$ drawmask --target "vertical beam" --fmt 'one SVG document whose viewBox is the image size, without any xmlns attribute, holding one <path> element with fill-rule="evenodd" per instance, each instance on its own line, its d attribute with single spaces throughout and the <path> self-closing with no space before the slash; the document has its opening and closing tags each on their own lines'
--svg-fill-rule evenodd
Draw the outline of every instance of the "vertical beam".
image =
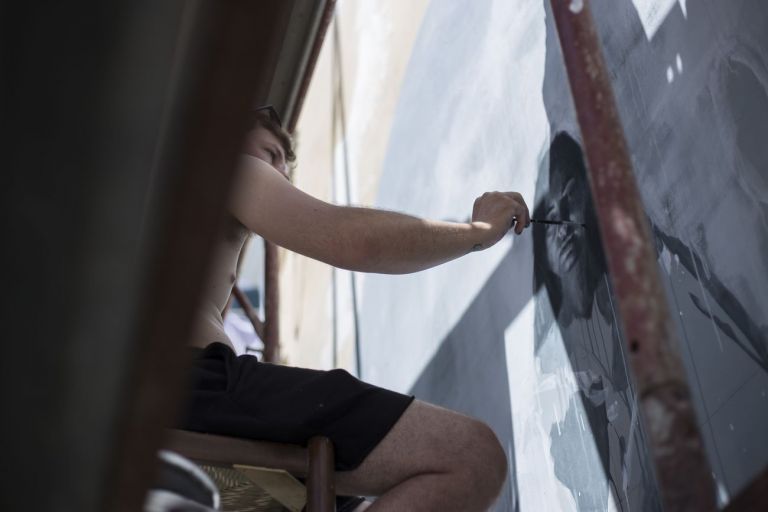
<svg viewBox="0 0 768 512">
<path fill-rule="evenodd" d="M 268 90 L 282 38 L 281 29 L 290 13 L 291 2 L 236 0 L 221 2 L 195 1 L 186 3 L 189 9 L 177 54 L 178 75 L 172 89 L 168 124 L 160 148 L 157 169 L 155 205 L 151 211 L 151 251 L 147 256 L 146 288 L 140 303 L 134 351 L 130 361 L 132 369 L 123 398 L 124 406 L 115 438 L 113 470 L 107 486 L 103 510 L 138 510 L 153 473 L 156 451 L 161 445 L 163 428 L 173 423 L 181 397 L 187 360 L 185 350 L 192 319 L 208 268 L 211 248 L 219 237 L 225 202 L 247 124 L 247 112 L 255 96 L 264 98 Z"/>
<path fill-rule="evenodd" d="M 0 401 L 3 405 L 3 419 L 0 423 L 0 451 L 9 468 L 0 479 L 0 510 L 96 512 L 106 510 L 103 497 L 110 492 L 119 429 L 143 343 L 135 343 L 138 311 L 142 306 L 148 254 L 155 246 L 150 234 L 157 225 L 147 217 L 147 196 L 171 83 L 173 64 L 186 4 L 185 0 L 116 0 L 108 2 L 79 2 L 1 3 L 3 43 L 0 47 L 0 107 L 3 129 L 0 198 L 0 218 L 7 222 L 3 230 L 4 263 L 0 268 L 0 280 L 6 293 L 2 316 L 4 352 L 0 365 Z"/>
<path fill-rule="evenodd" d="M 610 81 L 587 0 L 551 0 L 552 6 L 589 165 L 590 182 L 598 216 L 598 221 L 624 334 L 627 341 L 643 419 L 647 429 L 666 511 L 716 511 L 714 485 L 692 404 L 684 368 L 679 357 L 649 229 L 634 176 Z"/>
<path fill-rule="evenodd" d="M 333 445 L 327 437 L 315 437 L 309 440 L 308 451 L 307 494 L 307 512 L 330 512 L 335 511 L 334 457 Z"/>
<path fill-rule="evenodd" d="M 265 264 L 265 293 L 264 306 L 265 310 L 264 333 L 264 346 L 263 359 L 267 362 L 279 362 L 279 321 L 280 317 L 279 310 L 280 303 L 279 284 L 279 251 L 277 246 L 271 242 L 264 240 Z"/>
</svg>

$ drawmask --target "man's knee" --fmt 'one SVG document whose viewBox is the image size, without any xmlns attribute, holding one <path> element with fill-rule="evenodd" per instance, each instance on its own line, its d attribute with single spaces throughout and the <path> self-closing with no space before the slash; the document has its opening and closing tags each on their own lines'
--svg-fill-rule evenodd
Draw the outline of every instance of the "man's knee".
<svg viewBox="0 0 768 512">
<path fill-rule="evenodd" d="M 347 491 L 372 495 L 381 495 L 411 478 L 422 476 L 437 477 L 437 481 L 447 483 L 443 493 L 453 492 L 462 495 L 473 506 L 465 510 L 485 510 L 495 501 L 506 479 L 507 463 L 505 453 L 492 429 L 482 422 L 452 411 L 421 402 L 415 401 L 377 447 L 371 453 L 357 470 L 339 475 L 338 484 Z"/>
<path fill-rule="evenodd" d="M 446 428 L 441 432 L 440 443 L 432 447 L 436 452 L 437 460 L 441 461 L 441 469 L 455 474 L 469 486 L 476 489 L 480 495 L 491 495 L 495 497 L 501 489 L 507 477 L 508 466 L 505 452 L 493 430 L 485 423 L 476 419 L 451 412 L 442 420 L 453 427 Z"/>
<path fill-rule="evenodd" d="M 503 485 L 507 478 L 508 464 L 505 452 L 493 430 L 483 422 L 473 420 L 468 433 L 469 437 L 466 441 L 466 455 L 462 471 L 471 481 L 471 485 L 476 489 L 478 493 L 491 499 L 495 498 L 500 492 Z"/>
</svg>

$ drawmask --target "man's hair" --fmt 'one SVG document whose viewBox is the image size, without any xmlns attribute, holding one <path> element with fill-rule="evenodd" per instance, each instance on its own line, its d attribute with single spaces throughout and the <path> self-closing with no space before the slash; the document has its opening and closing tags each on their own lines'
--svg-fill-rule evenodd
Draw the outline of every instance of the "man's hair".
<svg viewBox="0 0 768 512">
<path fill-rule="evenodd" d="M 250 113 L 249 130 L 255 129 L 256 127 L 260 126 L 268 130 L 277 138 L 281 145 L 285 154 L 285 158 L 287 162 L 294 162 L 296 158 L 293 146 L 293 139 L 289 133 L 264 110 L 257 110 Z"/>
</svg>

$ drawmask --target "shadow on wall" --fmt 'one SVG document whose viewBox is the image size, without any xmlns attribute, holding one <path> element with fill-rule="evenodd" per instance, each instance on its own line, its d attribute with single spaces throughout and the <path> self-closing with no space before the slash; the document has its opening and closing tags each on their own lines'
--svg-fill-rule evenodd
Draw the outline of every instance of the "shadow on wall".
<svg viewBox="0 0 768 512">
<path fill-rule="evenodd" d="M 467 309 L 461 319 L 446 337 L 438 350 L 410 391 L 421 399 L 482 419 L 492 427 L 506 451 L 509 462 L 509 480 L 495 509 L 507 512 L 519 510 L 514 448 L 514 437 L 510 420 L 511 416 L 504 337 L 505 330 L 518 315 L 531 298 L 530 290 L 524 283 L 530 282 L 530 274 L 532 249 L 530 236 L 524 235 L 518 238 Z"/>
</svg>

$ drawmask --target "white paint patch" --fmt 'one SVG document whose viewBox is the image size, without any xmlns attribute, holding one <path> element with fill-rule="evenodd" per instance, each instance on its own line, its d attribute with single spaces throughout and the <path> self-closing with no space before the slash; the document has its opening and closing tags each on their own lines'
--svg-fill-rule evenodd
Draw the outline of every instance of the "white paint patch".
<svg viewBox="0 0 768 512">
<path fill-rule="evenodd" d="M 505 331 L 505 348 L 511 404 L 511 411 L 514 436 L 514 453 L 521 510 L 557 510 L 565 512 L 576 512 L 577 505 L 569 490 L 560 482 L 555 474 L 555 462 L 551 454 L 549 436 L 553 423 L 559 424 L 557 411 L 558 407 L 565 413 L 567 405 L 558 403 L 554 381 L 540 382 L 534 348 L 534 326 L 535 302 L 532 298 Z M 552 403 L 549 407 L 541 408 L 542 399 Z"/>
<path fill-rule="evenodd" d="M 563 464 L 563 460 L 555 461 L 552 448 L 552 442 L 564 436 L 573 447 L 567 458 L 577 462 L 584 479 L 598 486 L 605 485 L 605 512 L 618 510 L 617 504 L 607 489 L 608 482 L 600 461 L 600 456 L 590 429 L 585 427 L 583 404 L 578 397 L 579 387 L 556 324 L 545 333 L 540 333 L 538 354 L 535 348 L 536 344 L 535 317 L 537 304 L 534 296 L 505 330 L 504 337 L 514 439 L 514 453 L 520 510 L 576 512 L 579 508 L 573 493 L 556 475 L 556 464 Z M 564 419 L 571 408 L 579 422 L 580 429 L 564 428 Z M 542 372 L 540 358 L 546 358 L 550 371 Z M 547 300 L 539 296 L 538 301 Z"/>
<path fill-rule="evenodd" d="M 583 7 L 583 0 L 571 0 L 569 7 L 570 11 L 574 13 L 579 13 L 582 11 Z"/>
<path fill-rule="evenodd" d="M 660 261 L 667 274 L 671 274 L 672 270 L 671 269 L 671 265 L 672 259 L 670 251 L 664 247 L 660 255 Z"/>
<path fill-rule="evenodd" d="M 668 83 L 670 83 L 671 84 L 674 80 L 674 72 L 672 67 L 670 65 L 667 69 L 666 75 Z"/>
<path fill-rule="evenodd" d="M 651 40 L 675 5 L 679 4 L 685 17 L 687 17 L 686 0 L 633 0 L 634 4 L 639 16 L 648 40 Z"/>
<path fill-rule="evenodd" d="M 718 505 L 722 508 L 730 502 L 730 497 L 725 486 L 723 482 L 721 481 L 713 474 L 713 478 L 716 482 L 717 494 Z"/>
<path fill-rule="evenodd" d="M 680 55 L 679 52 L 676 56 L 676 65 L 678 73 L 679 74 L 681 74 L 683 71 L 683 63 Z"/>
</svg>

